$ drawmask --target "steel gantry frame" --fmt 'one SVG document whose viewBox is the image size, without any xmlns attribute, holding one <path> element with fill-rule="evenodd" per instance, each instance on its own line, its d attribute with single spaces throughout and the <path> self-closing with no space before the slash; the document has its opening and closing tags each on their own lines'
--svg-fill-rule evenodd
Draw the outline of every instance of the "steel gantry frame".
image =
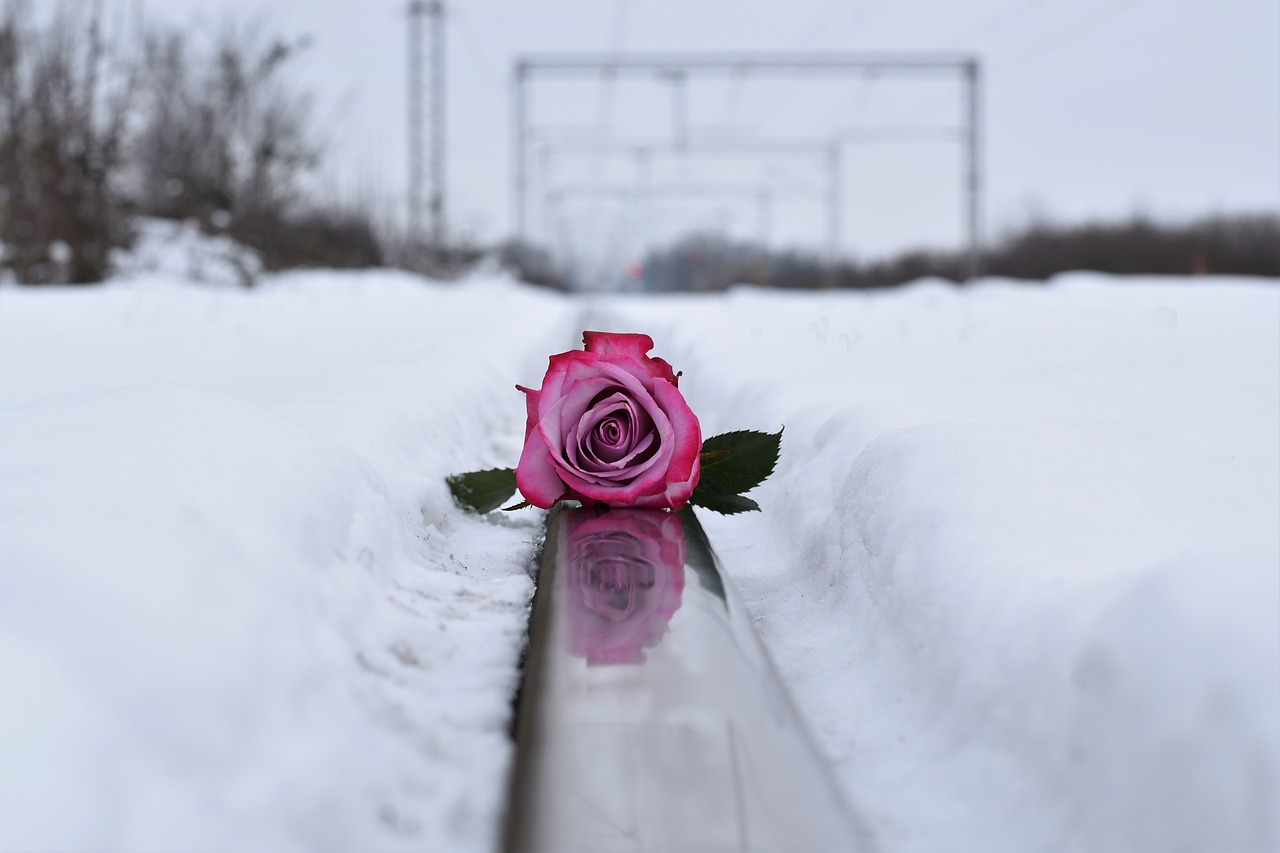
<svg viewBox="0 0 1280 853">
<path fill-rule="evenodd" d="M 705 155 L 757 157 L 763 155 L 804 157 L 822 162 L 826 170 L 828 190 L 823 198 L 827 209 L 829 237 L 828 251 L 833 258 L 838 248 L 833 235 L 838 234 L 839 198 L 838 151 L 832 151 L 836 143 L 829 141 L 738 139 L 710 140 L 641 140 L 619 141 L 579 139 L 559 141 L 539 141 L 536 145 L 541 172 L 545 175 L 550 173 L 549 160 L 556 155 L 586 155 L 630 158 L 635 164 L 635 185 L 631 187 L 602 187 L 605 193 L 593 193 L 585 189 L 565 194 L 563 186 L 541 186 L 543 219 L 551 205 L 566 195 L 616 194 L 645 199 L 655 195 L 703 196 L 743 194 L 747 191 L 740 186 L 695 188 L 653 186 L 648 181 L 649 164 L 656 155 L 688 156 Z M 750 186 L 760 202 L 761 240 L 768 241 L 771 206 L 775 191 L 769 186 Z"/>
<path fill-rule="evenodd" d="M 889 141 L 907 131 L 921 131 L 940 139 L 959 139 L 966 153 L 963 186 L 969 277 L 975 277 L 980 271 L 982 243 L 981 214 L 981 78 L 979 61 L 970 55 L 925 53 L 891 54 L 635 54 L 631 55 L 577 54 L 528 56 L 517 59 L 513 71 L 513 217 L 517 238 L 527 239 L 530 192 L 530 156 L 536 140 L 531 120 L 531 84 L 538 79 L 590 76 L 612 79 L 621 76 L 652 77 L 672 83 L 673 133 L 670 149 L 680 152 L 687 151 L 696 143 L 689 137 L 688 104 L 683 87 L 692 76 L 761 75 L 913 77 L 957 77 L 964 85 L 964 118 L 959 128 L 859 128 L 853 131 L 834 131 L 828 146 L 829 197 L 828 202 L 828 242 L 833 261 L 839 251 L 840 215 L 839 177 L 842 143 L 864 141 Z M 752 140 L 762 146 L 804 145 L 802 140 Z M 635 144 L 619 143 L 617 148 L 634 148 Z"/>
<path fill-rule="evenodd" d="M 767 240 L 770 228 L 775 191 L 769 186 L 762 184 L 689 184 L 649 185 L 639 187 L 581 184 L 566 184 L 548 190 L 545 199 L 547 206 L 553 206 L 573 197 L 600 197 L 633 200 L 638 198 L 647 199 L 667 197 L 702 198 L 742 197 L 754 199 L 757 205 L 757 223 L 762 241 Z"/>
</svg>

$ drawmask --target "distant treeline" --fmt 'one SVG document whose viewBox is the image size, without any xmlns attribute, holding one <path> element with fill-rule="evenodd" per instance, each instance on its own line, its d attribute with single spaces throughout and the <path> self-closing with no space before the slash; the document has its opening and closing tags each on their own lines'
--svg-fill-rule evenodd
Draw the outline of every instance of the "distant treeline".
<svg viewBox="0 0 1280 853">
<path fill-rule="evenodd" d="M 1183 224 L 1158 223 L 1140 217 L 1127 222 L 1074 225 L 1036 224 L 1003 237 L 980 254 L 980 274 L 1041 281 L 1062 271 L 1086 270 L 1118 274 L 1156 274 L 1193 275 L 1209 273 L 1280 277 L 1280 214 L 1210 217 Z M 652 252 L 644 261 L 644 283 L 650 290 L 718 290 L 739 282 L 784 288 L 834 288 L 867 289 L 892 287 L 927 276 L 960 282 L 969 277 L 970 257 L 964 251 L 914 251 L 883 260 L 829 264 L 811 253 L 770 251 L 757 245 L 710 235 L 690 235 L 670 247 Z"/>
<path fill-rule="evenodd" d="M 216 32 L 196 36 L 134 18 L 101 20 L 102 4 L 66 3 L 39 17 L 24 0 L 0 2 L 0 264 L 22 283 L 95 283 L 109 274 L 111 250 L 130 244 L 133 218 L 140 215 L 195 221 L 209 233 L 225 234 L 257 250 L 267 270 L 290 266 L 368 266 L 383 263 L 383 251 L 365 214 L 312 204 L 301 189 L 303 177 L 320 163 L 320 148 L 307 97 L 288 87 L 281 72 L 307 42 L 262 39 L 259 26 L 227 24 Z"/>
</svg>

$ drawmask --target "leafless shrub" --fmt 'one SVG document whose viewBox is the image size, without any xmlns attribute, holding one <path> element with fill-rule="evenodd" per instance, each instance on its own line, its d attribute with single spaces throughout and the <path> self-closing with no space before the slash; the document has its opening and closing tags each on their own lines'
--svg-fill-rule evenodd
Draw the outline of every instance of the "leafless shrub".
<svg viewBox="0 0 1280 853">
<path fill-rule="evenodd" d="M 798 251 L 784 252 L 769 250 L 753 243 L 730 240 L 718 235 L 695 233 L 682 238 L 667 249 L 650 253 L 643 263 L 645 283 L 652 289 L 668 291 L 716 291 L 737 283 L 748 283 L 768 286 L 814 288 L 829 284 L 829 269 L 819 258 Z"/>
<path fill-rule="evenodd" d="M 495 254 L 499 265 L 510 274 L 522 281 L 562 292 L 571 290 L 569 279 L 554 261 L 550 253 L 544 249 L 530 243 L 516 240 L 510 240 L 498 246 Z"/>
<path fill-rule="evenodd" d="M 275 40 L 264 44 L 253 33 L 258 29 L 227 24 L 207 49 L 194 48 L 188 35 L 173 29 L 153 29 L 147 36 L 143 53 L 143 121 L 135 146 L 141 180 L 139 204 L 146 213 L 171 218 L 193 218 L 212 226 L 219 215 L 236 219 L 262 217 L 283 218 L 300 199 L 299 180 L 319 162 L 320 153 L 310 121 L 310 99 L 291 90 L 281 75 L 288 62 L 306 47 L 306 42 Z"/>
<path fill-rule="evenodd" d="M 116 179 L 123 157 L 136 80 L 127 61 L 107 48 L 101 29 L 100 5 L 93 4 L 87 23 L 79 23 L 68 6 L 58 7 L 47 26 L 36 26 L 26 2 L 9 0 L 0 7 L 0 243 L 7 245 L 3 262 L 22 283 L 68 282 L 85 283 L 100 280 L 106 272 L 110 249 L 127 241 L 127 224 Z"/>
<path fill-rule="evenodd" d="M 238 27 L 228 23 L 209 46 L 202 48 L 177 30 L 152 29 L 146 41 L 143 60 L 144 121 L 136 143 L 140 183 L 140 209 L 150 215 L 198 221 L 207 231 L 226 234 L 258 251 L 268 271 L 294 267 L 366 267 L 382 265 L 385 257 L 370 214 L 349 205 L 325 209 L 308 202 L 301 189 L 302 179 L 320 163 L 320 146 L 311 119 L 310 99 L 290 87 L 284 75 L 288 63 L 307 47 L 307 41 L 262 40 L 253 35 L 261 26 Z"/>
<path fill-rule="evenodd" d="M 314 268 L 365 268 L 382 266 L 384 262 L 382 247 L 367 217 L 357 211 L 315 209 L 295 214 L 282 215 L 274 212 L 246 214 L 233 218 L 227 229 L 227 234 L 239 242 L 256 248 L 267 270 L 307 267 Z"/>
<path fill-rule="evenodd" d="M 1042 279 L 1063 270 L 1088 270 L 1120 274 L 1190 274 L 1219 273 L 1280 277 L 1280 217 L 1273 215 L 1211 217 L 1184 224 L 1165 224 L 1138 217 L 1123 223 L 1093 223 L 1071 226 L 1036 225 L 1006 237 L 986 256 L 984 267 L 988 273 L 1026 279 Z"/>
<path fill-rule="evenodd" d="M 307 42 L 260 38 L 261 22 L 238 26 L 229 22 L 208 42 L 168 27 L 136 27 L 132 38 L 105 39 L 100 23 L 101 0 L 70 1 L 49 15 L 35 16 L 26 0 L 0 0 L 0 266 L 24 283 L 100 281 L 107 275 L 111 250 L 128 242 L 130 218 L 137 214 L 199 223 L 208 233 L 229 235 L 256 250 L 268 270 L 294 266 L 374 266 L 384 261 L 371 218 L 354 208 L 323 209 L 304 197 L 302 181 L 320 162 L 320 150 L 307 96 L 289 86 L 284 70 Z"/>
<path fill-rule="evenodd" d="M 390 263 L 395 267 L 436 279 L 447 280 L 457 279 L 472 270 L 487 254 L 485 248 L 472 242 L 456 238 L 444 243 L 427 243 L 416 241 L 404 241 L 393 244 L 389 253 Z"/>
<path fill-rule="evenodd" d="M 1271 215 L 1212 217 L 1185 224 L 1162 224 L 1139 218 L 1126 222 L 1061 226 L 1039 223 L 1008 235 L 982 255 L 984 274 L 1040 281 L 1063 271 L 1086 270 L 1117 274 L 1165 274 L 1180 275 L 1212 273 L 1280 277 L 1280 216 Z M 830 265 L 816 256 L 798 252 L 776 252 L 714 236 L 692 235 L 649 255 L 645 263 L 645 279 L 652 290 L 717 290 L 738 282 L 789 288 L 833 287 L 863 289 L 892 287 L 927 276 L 963 282 L 968 272 L 968 254 L 954 251 L 912 251 L 879 261 Z"/>
</svg>

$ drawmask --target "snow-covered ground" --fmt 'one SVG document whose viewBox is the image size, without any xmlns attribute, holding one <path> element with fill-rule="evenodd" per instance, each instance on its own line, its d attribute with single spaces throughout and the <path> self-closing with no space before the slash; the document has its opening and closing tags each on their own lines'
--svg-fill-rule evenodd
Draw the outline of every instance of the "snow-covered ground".
<svg viewBox="0 0 1280 853">
<path fill-rule="evenodd" d="M 457 511 L 443 484 L 445 473 L 517 459 L 525 414 L 514 383 L 536 372 L 578 332 L 574 305 L 500 281 L 444 288 L 392 273 L 313 274 L 273 279 L 259 293 L 146 279 L 82 291 L 0 290 L 0 790 L 0 850 L 481 850 L 491 845 L 508 755 L 507 724 L 532 583 L 525 572 L 541 527 L 535 514 L 479 519 Z"/>
<path fill-rule="evenodd" d="M 1135 279 L 1070 274 L 1046 287 L 990 282 L 965 290 L 923 282 L 905 291 L 868 295 L 736 292 L 723 299 L 688 298 L 607 306 L 612 324 L 650 329 L 685 375 L 682 387 L 710 433 L 741 426 L 786 427 L 779 471 L 757 493 L 765 514 L 757 522 L 712 516 L 706 527 L 854 803 L 890 851 L 1271 851 L 1280 848 L 1280 290 L 1274 281 Z"/>
<path fill-rule="evenodd" d="M 1219 279 L 1122 281 L 1076 274 L 1039 287 L 990 281 L 962 291 L 930 283 L 879 294 L 785 294 L 740 290 L 725 296 L 573 300 L 491 277 L 445 286 L 393 273 L 302 273 L 270 278 L 256 291 L 190 283 L 155 264 L 100 289 L 0 291 L 0 849 L 392 849 L 482 851 L 494 844 L 511 748 L 506 733 L 541 515 L 534 511 L 476 519 L 451 504 L 443 475 L 517 460 L 525 410 L 514 383 L 537 384 L 548 354 L 575 346 L 583 324 L 652 333 L 709 433 L 786 425 L 780 470 L 756 493 L 763 515 L 705 518 L 712 539 L 853 802 L 888 851 L 1265 850 L 1280 846 L 1280 292 L 1274 282 Z"/>
</svg>

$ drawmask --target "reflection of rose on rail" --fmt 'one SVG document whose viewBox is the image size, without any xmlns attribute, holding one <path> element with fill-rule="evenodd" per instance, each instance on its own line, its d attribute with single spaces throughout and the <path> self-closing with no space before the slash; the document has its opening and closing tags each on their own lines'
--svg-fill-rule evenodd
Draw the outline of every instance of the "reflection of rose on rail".
<svg viewBox="0 0 1280 853">
<path fill-rule="evenodd" d="M 654 647 L 665 633 L 670 618 L 679 609 L 684 582 L 685 540 L 679 516 L 659 510 L 617 509 L 598 514 L 583 510 L 573 512 L 568 520 L 568 559 L 565 566 L 566 604 L 568 611 L 570 653 L 597 665 L 644 663 L 644 649 Z"/>
</svg>

